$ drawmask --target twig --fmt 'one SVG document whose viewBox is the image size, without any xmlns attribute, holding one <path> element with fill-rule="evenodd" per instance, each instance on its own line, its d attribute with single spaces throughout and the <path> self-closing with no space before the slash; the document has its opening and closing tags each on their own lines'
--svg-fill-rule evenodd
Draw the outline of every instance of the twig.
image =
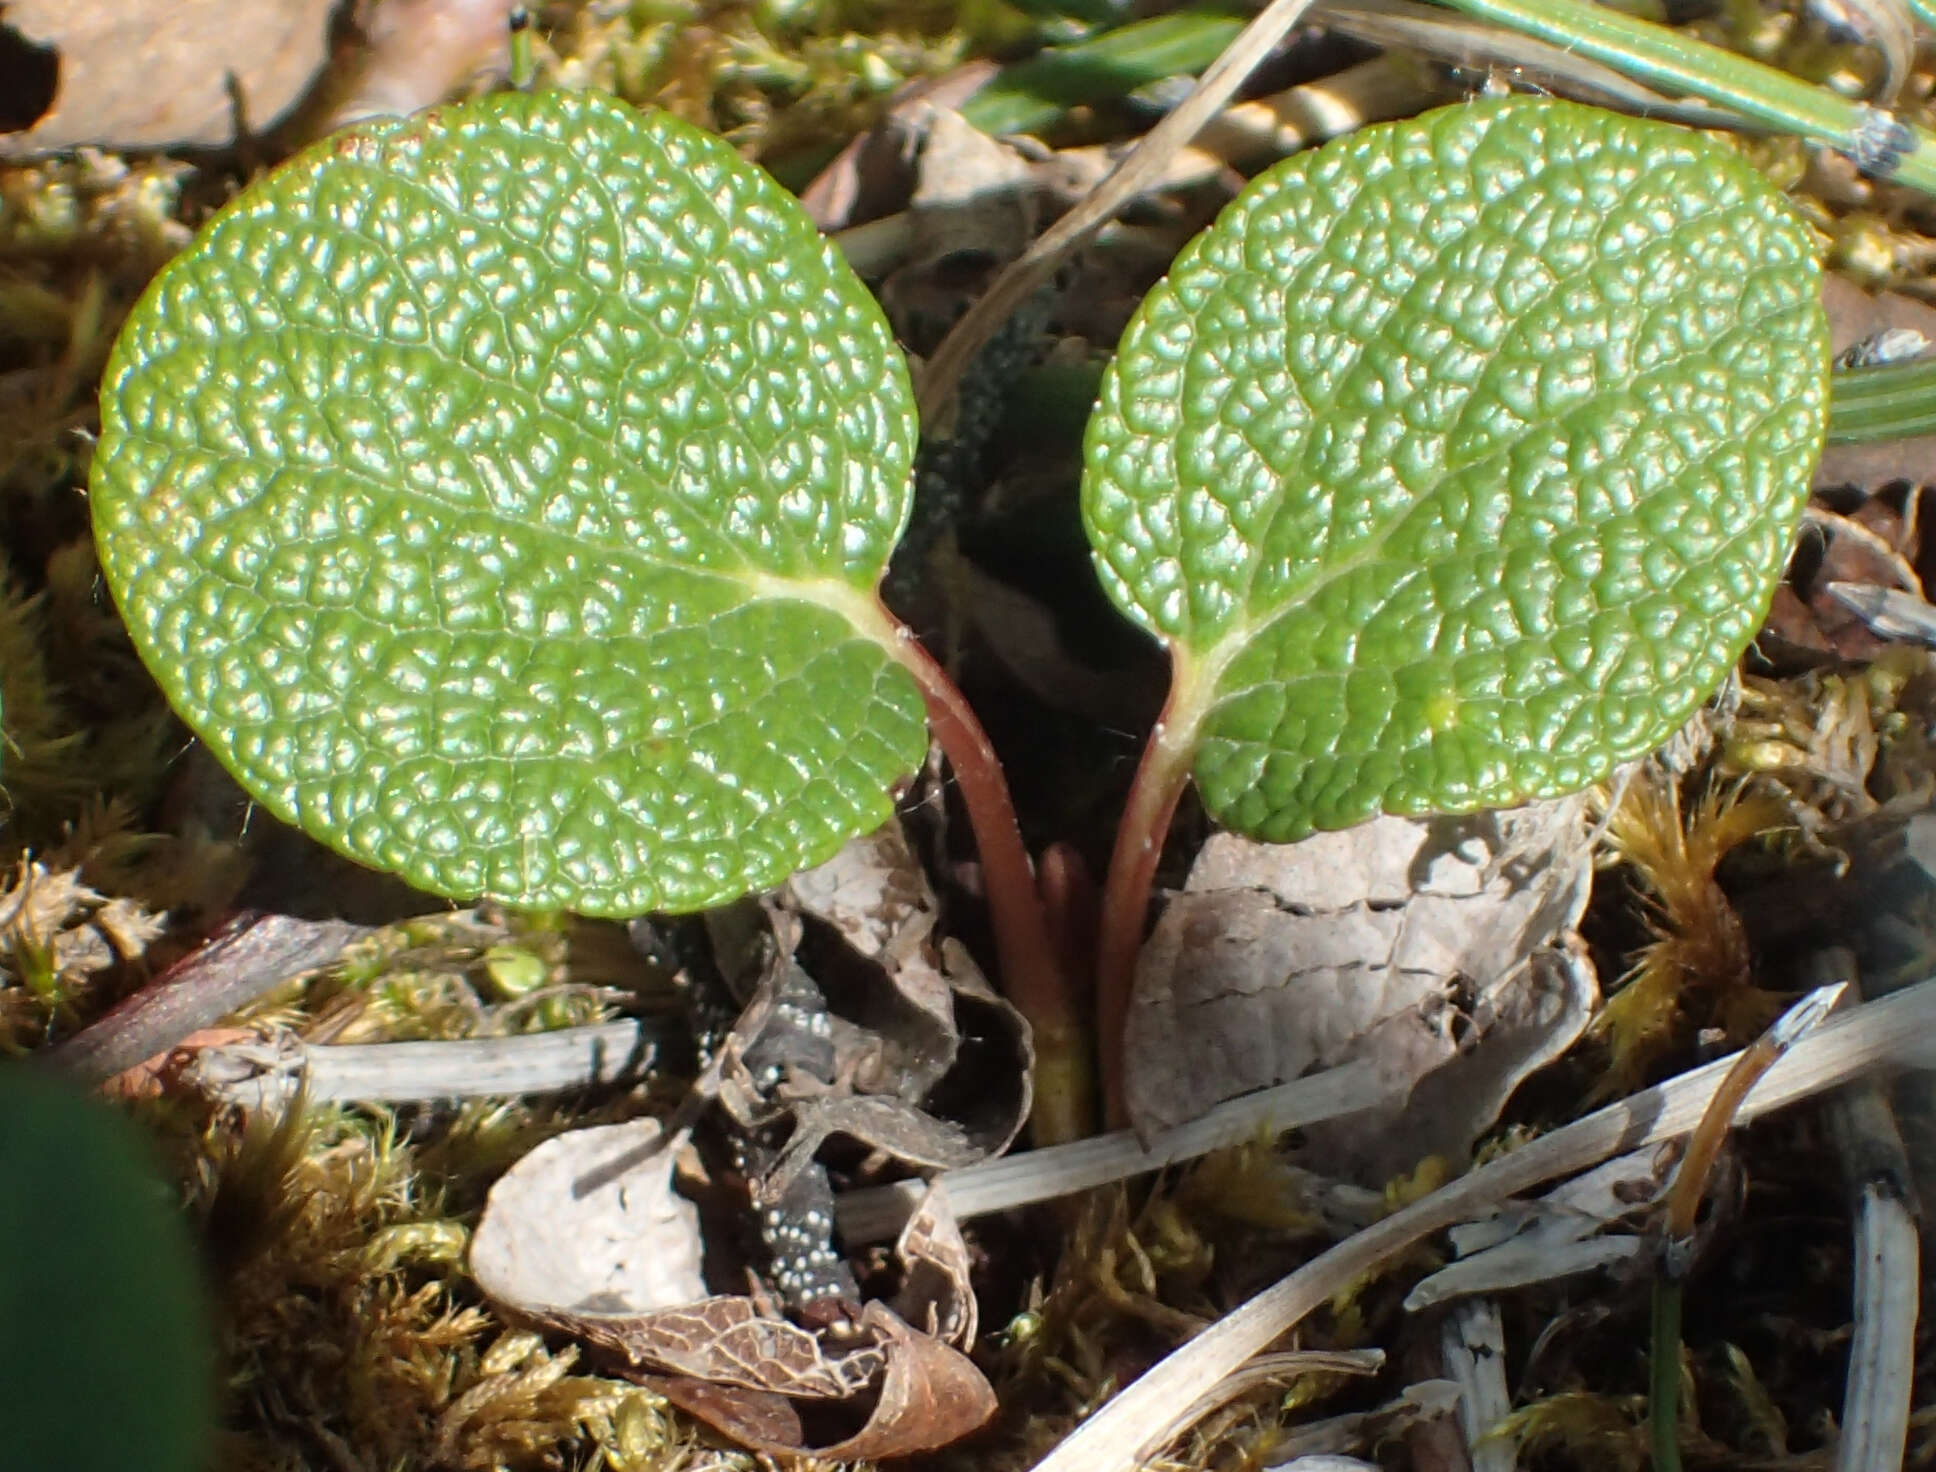
<svg viewBox="0 0 1936 1472">
<path fill-rule="evenodd" d="M 233 916 L 210 940 L 104 1016 L 46 1053 L 48 1061 L 85 1085 L 93 1086 L 170 1049 L 193 1032 L 215 1023 L 294 976 L 332 964 L 350 944 L 372 933 L 374 928 L 338 920 L 317 921 L 250 911 Z"/>
<path fill-rule="evenodd" d="M 1250 73 L 1304 14 L 1314 0 L 1272 0 L 1203 74 L 1191 94 L 1152 128 L 1095 189 L 1012 261 L 955 325 L 919 375 L 917 390 L 921 423 L 932 426 L 964 370 L 1002 322 L 1050 276 L 1063 257 L 1160 177 L 1170 158 L 1225 106 Z"/>
<path fill-rule="evenodd" d="M 1482 1167 L 1339 1244 L 1257 1296 L 1158 1363 L 1072 1434 L 1036 1467 L 1036 1472 L 1131 1472 L 1168 1428 L 1172 1410 L 1276 1340 L 1346 1285 L 1422 1239 L 1544 1182 L 1584 1169 L 1607 1156 L 1675 1137 L 1693 1128 L 1734 1061 L 1729 1057 L 1620 1101 Z M 1742 1107 L 1745 1121 L 1847 1082 L 1881 1066 L 1929 1067 L 1936 1063 L 1936 981 L 1927 981 L 1836 1018 L 1797 1044 L 1770 1071 Z"/>
</svg>

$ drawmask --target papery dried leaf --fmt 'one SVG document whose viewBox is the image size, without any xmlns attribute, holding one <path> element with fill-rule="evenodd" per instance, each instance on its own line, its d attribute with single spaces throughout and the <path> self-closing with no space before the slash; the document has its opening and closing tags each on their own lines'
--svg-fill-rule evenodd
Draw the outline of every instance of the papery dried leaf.
<svg viewBox="0 0 1936 1472">
<path fill-rule="evenodd" d="M 722 1384 L 810 1399 L 848 1399 L 875 1384 L 883 1367 L 882 1352 L 868 1345 L 844 1352 L 828 1352 L 816 1334 L 788 1321 L 765 1314 L 751 1298 L 720 1294 L 674 1309 L 635 1315 L 554 1312 L 546 1316 L 547 1324 L 616 1354 L 635 1367 L 668 1371 Z"/>
<path fill-rule="evenodd" d="M 919 269 L 960 253 L 985 254 L 1005 261 L 1019 254 L 1037 232 L 1043 164 L 1025 159 L 1014 147 L 974 128 L 957 112 L 939 106 L 933 108 L 919 162 L 918 179 L 908 206 L 916 237 L 911 260 L 904 269 Z"/>
<path fill-rule="evenodd" d="M 1431 1155 L 1458 1162 L 1468 1159 L 1477 1138 L 1492 1126 L 1521 1082 L 1565 1052 L 1585 1033 L 1601 1000 L 1598 979 L 1588 950 L 1576 937 L 1564 936 L 1559 943 L 1533 951 L 1520 966 L 1497 978 L 1478 998 L 1471 1018 L 1474 1034 L 1469 1044 L 1415 1083 L 1396 1125 L 1380 1133 L 1366 1173 L 1374 1179 L 1395 1172 Z"/>
<path fill-rule="evenodd" d="M 944 1187 L 937 1183 L 929 1188 L 901 1232 L 894 1251 L 904 1270 L 904 1283 L 892 1306 L 899 1319 L 966 1352 L 973 1349 L 978 1327 L 978 1304 L 971 1285 L 969 1252 Z"/>
<path fill-rule="evenodd" d="M 868 132 L 850 141 L 801 193 L 801 202 L 823 232 L 830 233 L 904 208 L 914 183 L 914 162 L 921 150 L 921 141 L 937 109 L 956 109 L 997 74 L 999 66 L 992 61 L 976 59 L 940 77 L 915 79 L 899 90 Z"/>
<path fill-rule="evenodd" d="M 799 1396 L 845 1399 L 873 1383 L 882 1368 L 879 1352 L 864 1347 L 849 1353 L 827 1352 L 813 1332 L 762 1312 L 751 1298 L 710 1294 L 701 1270 L 702 1243 L 697 1210 L 672 1187 L 673 1151 L 661 1147 L 661 1123 L 645 1119 L 570 1132 L 543 1143 L 520 1160 L 493 1188 L 471 1245 L 470 1271 L 483 1291 L 514 1317 L 565 1333 L 638 1367 Z"/>
<path fill-rule="evenodd" d="M 787 1460 L 809 1455 L 827 1461 L 883 1460 L 945 1446 L 978 1429 L 992 1417 L 998 1405 L 992 1388 L 968 1358 L 940 1341 L 910 1329 L 884 1307 L 870 1303 L 863 1324 L 882 1338 L 887 1365 L 877 1402 L 863 1429 L 832 1445 L 806 1446 L 797 1411 L 779 1396 L 725 1388 L 699 1381 L 650 1379 L 646 1382 L 684 1409 L 751 1450 Z"/>
<path fill-rule="evenodd" d="M 1196 1118 L 1220 1101 L 1355 1058 L 1374 1058 L 1397 1096 L 1462 1050 L 1455 1015 L 1462 993 L 1473 1010 L 1513 1011 L 1498 984 L 1532 985 L 1524 960 L 1577 920 L 1591 883 L 1580 800 L 1570 799 L 1503 813 L 1425 820 L 1388 817 L 1287 845 L 1265 845 L 1222 833 L 1203 846 L 1184 892 L 1172 898 L 1139 960 L 1127 1037 L 1127 1096 L 1132 1121 L 1147 1134 Z M 1372 1137 L 1360 1124 L 1351 1132 L 1360 1150 Z"/>
<path fill-rule="evenodd" d="M 857 1095 L 807 1103 L 795 1106 L 795 1131 L 773 1168 L 758 1185 L 761 1199 L 770 1199 L 786 1188 L 826 1139 L 836 1135 L 848 1136 L 905 1164 L 932 1170 L 956 1170 L 986 1158 L 989 1152 L 957 1126 L 929 1115 L 889 1096 Z"/>
<path fill-rule="evenodd" d="M 1772 659 L 1798 653 L 1850 661 L 1872 659 L 1888 642 L 1874 634 L 1862 618 L 1828 590 L 1834 582 L 1890 589 L 1902 587 L 1917 551 L 1900 514 L 1883 502 L 1870 498 L 1837 515 L 1816 504 L 1802 534 L 1805 558 L 1798 555 L 1788 582 L 1778 588 L 1759 647 Z"/>
<path fill-rule="evenodd" d="M 730 1439 L 746 1447 L 789 1460 L 803 1454 L 804 1431 L 797 1408 L 786 1397 L 770 1392 L 686 1377 L 640 1375 L 639 1382 Z"/>
<path fill-rule="evenodd" d="M 46 106 L 22 131 L 0 134 L 0 157 L 17 157 L 89 144 L 132 149 L 225 146 L 235 140 L 238 120 L 254 131 L 273 123 L 303 95 L 328 57 L 328 28 L 338 0 L 256 0 L 241 6 L 226 0 L 7 0 L 4 24 L 22 40 L 48 56 L 56 84 Z"/>
<path fill-rule="evenodd" d="M 353 97 L 331 111 L 329 130 L 375 115 L 406 115 L 438 102 L 475 74 L 486 70 L 501 75 L 508 69 L 510 29 L 507 22 L 518 0 L 385 0 L 366 15 L 363 54 L 358 57 Z"/>
<path fill-rule="evenodd" d="M 702 1245 L 697 1208 L 675 1192 L 672 1180 L 674 1152 L 664 1146 L 659 1120 L 642 1120 L 578 1130 L 545 1141 L 520 1159 L 492 1188 L 471 1245 L 470 1268 L 480 1287 L 495 1300 L 527 1316 L 591 1312 L 607 1315 L 638 1315 L 704 1300 L 709 1292 L 701 1268 Z"/>
<path fill-rule="evenodd" d="M 784 894 L 792 907 L 833 927 L 854 955 L 863 993 L 854 1018 L 834 1018 L 839 1077 L 851 1080 L 860 1103 L 847 1098 L 793 1103 L 797 1127 L 788 1148 L 787 1175 L 830 1134 L 850 1134 L 910 1166 L 948 1170 L 1006 1150 L 1026 1120 L 1032 1097 L 1032 1047 L 1026 1023 L 988 984 L 964 946 L 933 934 L 940 907 L 898 821 L 846 845 L 834 859 L 790 879 Z M 972 1085 L 952 1087 L 965 1036 L 979 1041 Z M 929 1095 L 937 1092 L 948 1099 L 947 1118 Z"/>
<path fill-rule="evenodd" d="M 959 1044 L 950 986 L 936 964 L 932 934 L 940 908 L 921 866 L 911 850 L 897 820 L 844 846 L 832 860 L 791 877 L 783 893 L 793 909 L 832 925 L 855 954 L 880 966 L 892 990 L 879 998 L 865 1023 L 875 1045 L 884 1049 L 878 1080 L 859 1080 L 864 1088 L 916 1099 L 948 1070 Z"/>
</svg>

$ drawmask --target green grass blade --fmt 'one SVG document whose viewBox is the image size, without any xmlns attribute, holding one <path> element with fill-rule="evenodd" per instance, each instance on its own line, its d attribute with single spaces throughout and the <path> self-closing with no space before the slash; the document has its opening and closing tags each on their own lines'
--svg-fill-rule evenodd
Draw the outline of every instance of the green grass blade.
<svg viewBox="0 0 1936 1472">
<path fill-rule="evenodd" d="M 1659 25 L 1579 0 L 1444 0 L 1452 8 L 1575 51 L 1645 83 L 1727 108 L 1746 120 L 1809 139 L 1850 155 L 1866 173 L 1936 193 L 1936 137 L 1868 104 L 1843 97 L 1768 66 Z"/>
</svg>

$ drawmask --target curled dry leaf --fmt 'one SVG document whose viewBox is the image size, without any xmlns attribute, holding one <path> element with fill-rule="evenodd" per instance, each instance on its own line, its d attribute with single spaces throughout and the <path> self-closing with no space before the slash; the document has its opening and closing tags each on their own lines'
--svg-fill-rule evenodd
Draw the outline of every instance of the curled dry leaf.
<svg viewBox="0 0 1936 1472">
<path fill-rule="evenodd" d="M 1184 891 L 1170 900 L 1138 962 L 1126 1043 L 1127 1098 L 1132 1121 L 1144 1136 L 1196 1119 L 1220 1101 L 1355 1059 L 1371 1059 L 1386 1076 L 1394 1100 L 1464 1051 L 1485 1049 L 1487 1019 L 1517 1017 L 1511 1049 L 1524 1060 L 1548 1055 L 1585 1025 L 1581 1008 L 1553 999 L 1517 999 L 1515 990 L 1552 985 L 1554 977 L 1528 961 L 1579 918 L 1592 881 L 1580 799 L 1574 798 L 1508 812 L 1424 820 L 1390 817 L 1280 847 L 1217 834 L 1203 847 Z M 1361 1145 L 1377 1134 L 1392 1148 L 1440 1149 L 1449 1133 L 1469 1139 L 1491 1121 L 1434 1119 L 1431 1144 L 1401 1123 L 1380 1132 L 1354 1126 L 1349 1138 Z M 1496 1081 L 1483 1104 L 1493 1110 L 1504 1097 Z M 1547 1047 L 1534 1046 L 1526 1028 L 1546 1031 Z M 1347 1173 L 1355 1162 L 1336 1161 L 1330 1168 Z"/>
<path fill-rule="evenodd" d="M 917 269 L 959 252 L 984 253 L 1004 262 L 1019 254 L 1038 233 L 1037 166 L 1022 157 L 1013 147 L 974 128 L 957 112 L 936 105 L 928 119 L 915 187 L 909 205 L 915 229 L 916 247 L 912 265 Z"/>
<path fill-rule="evenodd" d="M 830 860 L 790 878 L 782 894 L 789 909 L 828 924 L 855 956 L 878 967 L 889 987 L 871 998 L 859 1021 L 877 1037 L 879 1082 L 858 1078 L 860 1085 L 877 1090 L 889 1081 L 903 1097 L 918 1097 L 948 1070 L 959 1044 L 950 985 L 935 963 L 932 943 L 939 905 L 897 822 L 848 843 Z"/>
<path fill-rule="evenodd" d="M 825 1461 L 867 1461 L 901 1457 L 947 1445 L 985 1425 L 998 1407 L 992 1387 L 965 1355 L 934 1338 L 914 1331 L 881 1304 L 868 1304 L 862 1324 L 883 1347 L 886 1363 L 879 1396 L 863 1428 L 831 1444 L 809 1445 L 797 1408 L 782 1396 L 687 1379 L 651 1377 L 646 1382 L 684 1409 L 754 1451 L 789 1461 L 806 1455 Z"/>
<path fill-rule="evenodd" d="M 932 1185 L 902 1230 L 895 1251 L 904 1268 L 904 1282 L 893 1307 L 900 1318 L 965 1351 L 973 1348 L 978 1328 L 978 1306 L 971 1286 L 969 1253 L 944 1186 Z"/>
<path fill-rule="evenodd" d="M 88 144 L 135 149 L 226 146 L 237 139 L 237 124 L 258 131 L 282 117 L 307 91 L 328 57 L 328 30 L 339 0 L 134 0 L 8 0 L 0 23 L 15 42 L 3 81 L 16 97 L 6 106 L 13 132 L 0 132 L 0 157 L 20 157 Z M 32 90 L 32 112 L 15 89 Z"/>
<path fill-rule="evenodd" d="M 1887 590 L 1916 585 L 1911 562 L 1918 552 L 1914 530 L 1893 507 L 1872 496 L 1837 512 L 1819 500 L 1811 504 L 1801 536 L 1800 551 L 1791 563 L 1788 580 L 1778 587 L 1758 647 L 1765 656 L 1784 663 L 1871 660 L 1888 644 L 1832 588 L 1838 583 Z"/>
<path fill-rule="evenodd" d="M 469 1253 L 472 1277 L 511 1319 L 569 1335 L 742 1443 L 774 1456 L 806 1453 L 797 1399 L 868 1413 L 865 1429 L 819 1454 L 856 1459 L 891 1456 L 944 1444 L 982 1424 L 994 1410 L 994 1394 L 973 1364 L 934 1335 L 918 1332 L 880 1303 L 866 1305 L 858 1328 L 837 1342 L 768 1313 L 751 1297 L 711 1294 L 700 1271 L 702 1246 L 697 1210 L 673 1188 L 673 1160 L 659 1122 L 649 1119 L 570 1132 L 534 1148 L 493 1187 Z M 935 1200 L 903 1234 L 908 1303 L 939 1332 L 970 1342 L 975 1308 L 966 1279 L 967 1254 L 943 1200 Z"/>
<path fill-rule="evenodd" d="M 469 1268 L 481 1289 L 517 1319 L 570 1334 L 628 1364 L 804 1396 L 844 1399 L 871 1384 L 882 1366 L 878 1355 L 867 1351 L 828 1356 L 813 1334 L 787 1321 L 763 1315 L 751 1298 L 712 1294 L 701 1272 L 702 1237 L 697 1209 L 673 1188 L 674 1149 L 666 1148 L 659 1121 L 648 1119 L 569 1132 L 535 1147 L 494 1185 L 472 1243 Z"/>
<path fill-rule="evenodd" d="M 796 1108 L 796 1145 L 808 1135 L 845 1133 L 913 1166 L 948 1169 L 1006 1151 L 1027 1118 L 1031 1100 L 1033 1054 L 1026 1022 L 993 991 L 963 945 L 935 936 L 940 906 L 898 822 L 847 844 L 833 859 L 788 881 L 782 901 L 799 914 L 820 921 L 839 937 L 848 955 L 826 957 L 822 970 L 845 973 L 849 986 L 830 974 L 820 979 L 848 999 L 834 1028 L 839 1076 L 850 1079 L 865 1103 L 837 1100 Z M 887 1098 L 931 1107 L 893 1111 Z M 952 1086 L 972 1068 L 973 1087 Z"/>
<path fill-rule="evenodd" d="M 502 75 L 509 65 L 509 19 L 520 0 L 382 0 L 379 5 L 363 7 L 364 48 L 356 63 L 352 95 L 330 113 L 330 130 L 374 115 L 406 115 L 442 100 L 474 74 L 487 71 Z"/>
<path fill-rule="evenodd" d="M 833 233 L 903 208 L 916 181 L 916 164 L 927 129 L 938 112 L 959 108 L 1000 71 L 997 62 L 981 60 L 970 62 L 939 78 L 917 78 L 899 89 L 870 130 L 851 140 L 801 193 L 801 202 L 822 232 Z"/>
</svg>

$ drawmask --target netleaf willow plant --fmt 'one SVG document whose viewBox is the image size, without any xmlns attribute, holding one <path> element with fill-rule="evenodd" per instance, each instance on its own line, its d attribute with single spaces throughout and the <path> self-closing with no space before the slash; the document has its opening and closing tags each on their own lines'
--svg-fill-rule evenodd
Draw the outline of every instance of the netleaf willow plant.
<svg viewBox="0 0 1936 1472">
<path fill-rule="evenodd" d="M 716 137 L 592 94 L 501 95 L 329 138 L 242 193 L 156 281 L 127 324 L 106 374 L 91 500 L 105 574 L 141 653 L 182 717 L 259 802 L 344 853 L 436 893 L 615 916 L 705 908 L 774 884 L 884 821 L 933 733 L 950 759 L 981 853 L 1003 984 L 1038 1029 L 1038 1139 L 1085 1128 L 1089 1045 L 1078 1028 L 998 762 L 965 701 L 876 592 L 908 513 L 916 418 L 904 361 L 875 302 L 788 195 Z M 1081 503 L 1109 595 L 1170 651 L 1175 681 L 1123 815 L 1100 942 L 1102 1060 L 1111 1067 L 1155 862 L 1178 794 L 1191 777 L 1216 820 L 1273 842 L 1377 814 L 1467 810 L 1576 789 L 1662 741 L 1725 674 L 1765 614 L 1824 434 L 1828 362 L 1816 244 L 1777 190 L 1725 146 L 1676 128 L 1546 99 L 1481 100 L 1359 133 L 1264 173 L 1179 260 L 1125 333 L 1090 426 Z"/>
</svg>

